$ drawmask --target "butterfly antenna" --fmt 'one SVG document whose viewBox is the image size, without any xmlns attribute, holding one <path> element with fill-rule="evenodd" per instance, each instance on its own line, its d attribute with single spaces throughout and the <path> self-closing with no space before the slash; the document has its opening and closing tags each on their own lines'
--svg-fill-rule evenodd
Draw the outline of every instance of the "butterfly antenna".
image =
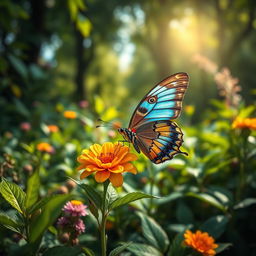
<svg viewBox="0 0 256 256">
<path fill-rule="evenodd" d="M 105 121 L 99 118 L 96 120 L 101 123 L 98 125 L 96 125 L 96 128 L 103 127 L 109 127 L 110 128 L 113 124 L 110 122 Z"/>
</svg>

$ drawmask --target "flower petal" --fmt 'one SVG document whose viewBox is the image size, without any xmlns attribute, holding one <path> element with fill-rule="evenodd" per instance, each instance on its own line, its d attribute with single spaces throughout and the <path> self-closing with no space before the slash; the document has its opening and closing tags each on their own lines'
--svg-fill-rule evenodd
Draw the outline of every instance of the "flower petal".
<svg viewBox="0 0 256 256">
<path fill-rule="evenodd" d="M 102 149 L 101 153 L 106 155 L 112 153 L 114 153 L 114 147 L 113 143 L 109 142 L 107 142 L 102 145 Z"/>
<path fill-rule="evenodd" d="M 128 162 L 128 163 L 123 164 L 124 170 L 124 172 L 129 172 L 135 174 L 137 174 L 137 170 L 134 166 L 134 165 Z"/>
<path fill-rule="evenodd" d="M 98 144 L 95 144 L 90 146 L 90 150 L 94 155 L 96 158 L 99 154 L 100 155 L 102 148 L 102 146 Z"/>
<path fill-rule="evenodd" d="M 93 165 L 87 165 L 86 167 L 86 171 L 92 172 L 97 171 L 103 171 L 104 169 L 105 168 L 101 168 L 97 166 Z"/>
<path fill-rule="evenodd" d="M 117 165 L 119 166 L 116 166 L 109 168 L 109 171 L 112 173 L 120 173 L 124 172 L 124 167 L 121 165 Z"/>
<path fill-rule="evenodd" d="M 123 182 L 123 178 L 122 174 L 118 173 L 111 173 L 109 178 L 110 180 L 110 181 L 114 187 L 117 187 L 122 186 Z"/>
<path fill-rule="evenodd" d="M 95 180 L 99 183 L 101 183 L 107 180 L 110 176 L 110 172 L 105 170 L 106 171 L 98 171 L 95 175 Z"/>
<path fill-rule="evenodd" d="M 84 179 L 85 178 L 91 174 L 92 174 L 92 172 L 84 171 L 83 171 L 80 176 L 80 179 Z"/>
<path fill-rule="evenodd" d="M 129 148 L 125 146 L 121 146 L 122 145 L 120 144 L 119 144 L 116 146 L 115 151 L 115 157 L 113 161 L 113 165 L 118 165 L 121 161 L 128 153 L 129 152 Z M 118 145 L 119 145 L 120 145 L 119 147 Z"/>
<path fill-rule="evenodd" d="M 121 159 L 120 164 L 136 160 L 139 158 L 134 154 L 132 153 L 127 153 L 129 154 L 126 154 L 122 160 Z"/>
</svg>

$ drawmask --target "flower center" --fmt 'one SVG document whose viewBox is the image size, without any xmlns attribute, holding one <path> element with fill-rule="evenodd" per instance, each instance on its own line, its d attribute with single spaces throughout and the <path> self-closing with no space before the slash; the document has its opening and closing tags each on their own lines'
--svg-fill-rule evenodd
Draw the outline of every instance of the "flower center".
<svg viewBox="0 0 256 256">
<path fill-rule="evenodd" d="M 101 153 L 98 157 L 99 160 L 103 163 L 109 163 L 113 161 L 114 157 L 115 157 L 113 153 Z"/>
<path fill-rule="evenodd" d="M 71 200 L 71 204 L 74 205 L 81 205 L 83 203 L 81 201 L 77 200 Z"/>
</svg>

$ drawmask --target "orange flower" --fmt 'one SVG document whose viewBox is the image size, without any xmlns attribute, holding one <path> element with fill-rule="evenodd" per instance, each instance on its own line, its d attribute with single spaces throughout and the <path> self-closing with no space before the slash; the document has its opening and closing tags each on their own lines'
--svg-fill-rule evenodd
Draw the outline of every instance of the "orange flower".
<svg viewBox="0 0 256 256">
<path fill-rule="evenodd" d="M 213 242 L 215 242 L 213 238 L 206 232 L 197 231 L 194 233 L 193 233 L 189 230 L 187 230 L 184 235 L 185 240 L 184 241 L 185 245 L 186 245 L 192 248 L 198 252 L 205 256 L 212 256 L 216 254 L 215 250 L 213 250 L 219 246 Z"/>
<path fill-rule="evenodd" d="M 122 174 L 125 172 L 129 172 L 135 174 L 137 173 L 136 169 L 130 161 L 134 161 L 138 157 L 134 154 L 129 152 L 129 147 L 121 145 L 120 143 L 115 143 L 107 142 L 102 145 L 96 144 L 92 145 L 89 149 L 85 149 L 82 153 L 77 159 L 80 164 L 78 170 L 84 169 L 80 176 L 80 179 L 83 179 L 90 175 L 90 174 L 95 173 L 95 180 L 100 183 L 105 182 L 108 178 L 113 185 L 113 186 L 117 187 L 122 186 L 123 182 L 123 178 Z"/>
<path fill-rule="evenodd" d="M 42 152 L 53 153 L 54 151 L 54 149 L 49 143 L 44 142 L 37 144 L 37 150 L 38 150 Z"/>
<path fill-rule="evenodd" d="M 238 117 L 233 121 L 232 126 L 233 129 L 239 128 L 242 129 L 251 129 L 256 130 L 256 118 L 244 118 Z"/>
<path fill-rule="evenodd" d="M 75 119 L 77 117 L 77 113 L 73 111 L 67 110 L 66 112 L 65 110 L 63 114 L 65 118 L 70 119 Z"/>
<path fill-rule="evenodd" d="M 49 131 L 50 132 L 55 133 L 53 132 L 58 132 L 59 131 L 59 127 L 55 125 L 48 125 L 47 127 Z"/>
</svg>

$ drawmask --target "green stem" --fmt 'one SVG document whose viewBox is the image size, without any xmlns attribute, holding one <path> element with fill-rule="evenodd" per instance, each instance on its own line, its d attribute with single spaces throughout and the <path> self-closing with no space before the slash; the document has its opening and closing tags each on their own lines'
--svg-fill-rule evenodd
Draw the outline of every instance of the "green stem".
<svg viewBox="0 0 256 256">
<path fill-rule="evenodd" d="M 106 199 L 107 191 L 109 183 L 109 181 L 105 181 L 107 182 L 104 182 L 103 201 L 102 208 L 102 215 L 100 227 L 101 246 L 101 254 L 102 256 L 106 256 L 107 245 L 106 236 L 105 227 L 106 229 L 106 221 L 108 216 L 108 212 L 106 208 Z"/>
<path fill-rule="evenodd" d="M 149 172 L 150 188 L 150 192 L 151 196 L 153 194 L 154 180 L 154 176 L 153 167 L 151 163 L 150 162 L 148 166 Z M 150 216 L 153 206 L 153 198 L 150 198 L 150 203 L 148 212 Z"/>
<path fill-rule="evenodd" d="M 239 185 L 237 197 L 237 200 L 241 200 L 241 198 L 243 191 L 245 187 L 246 179 L 246 171 L 247 153 L 247 141 L 249 134 L 246 133 L 246 130 L 243 135 L 242 133 L 242 140 L 240 152 L 240 159 L 239 181 Z"/>
</svg>

